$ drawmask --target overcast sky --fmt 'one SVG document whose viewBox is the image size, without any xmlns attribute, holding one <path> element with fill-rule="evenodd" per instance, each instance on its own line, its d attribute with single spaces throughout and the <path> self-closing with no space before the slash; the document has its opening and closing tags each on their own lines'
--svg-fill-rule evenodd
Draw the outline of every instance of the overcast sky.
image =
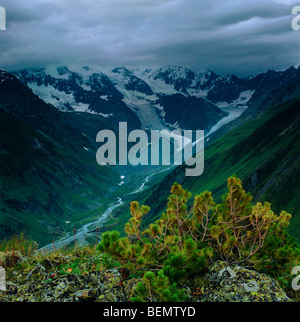
<svg viewBox="0 0 300 322">
<path fill-rule="evenodd" d="M 166 65 L 180 65 L 191 69 L 196 72 L 207 68 L 219 74 L 227 74 L 232 73 L 238 76 L 252 75 L 271 69 L 281 70 L 300 63 L 300 31 L 294 31 L 290 25 L 294 17 L 291 13 L 292 9 L 299 1 L 285 0 L 76 0 L 2 0 L 1 4 L 7 11 L 7 31 L 0 31 L 0 68 L 8 70 L 55 65 L 95 65 L 109 67 L 156 67 Z"/>
</svg>

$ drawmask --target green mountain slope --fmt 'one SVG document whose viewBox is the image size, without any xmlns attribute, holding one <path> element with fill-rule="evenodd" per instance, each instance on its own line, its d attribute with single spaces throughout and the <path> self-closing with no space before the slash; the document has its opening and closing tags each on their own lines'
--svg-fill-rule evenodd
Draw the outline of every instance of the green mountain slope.
<svg viewBox="0 0 300 322">
<path fill-rule="evenodd" d="M 27 233 L 41 244 L 48 242 L 60 235 L 72 225 L 73 221 L 79 221 L 85 218 L 87 213 L 96 212 L 106 208 L 114 188 L 119 181 L 119 174 L 112 168 L 98 166 L 95 156 L 97 148 L 94 134 L 97 129 L 112 127 L 105 118 L 93 115 L 93 122 L 82 118 L 75 113 L 62 113 L 52 106 L 42 101 L 29 89 L 9 73 L 1 72 L 0 95 L 0 192 L 0 238 L 19 232 L 25 229 Z"/>
<path fill-rule="evenodd" d="M 153 188 L 149 191 L 145 191 L 138 200 L 150 206 L 152 210 L 147 219 L 148 223 L 154 221 L 165 208 L 170 188 L 175 181 L 180 183 L 194 194 L 207 190 L 212 191 L 215 198 L 220 199 L 226 188 L 226 179 L 234 174 L 241 178 L 245 189 L 253 195 L 256 201 L 269 200 L 272 204 L 272 209 L 278 212 L 282 209 L 290 212 L 293 216 L 290 228 L 290 232 L 300 240 L 300 191 L 299 187 L 300 169 L 299 163 L 300 159 L 300 96 L 286 102 L 274 105 L 265 112 L 224 135 L 205 149 L 205 166 L 204 173 L 199 177 L 185 177 L 185 165 L 177 168 Z"/>
</svg>

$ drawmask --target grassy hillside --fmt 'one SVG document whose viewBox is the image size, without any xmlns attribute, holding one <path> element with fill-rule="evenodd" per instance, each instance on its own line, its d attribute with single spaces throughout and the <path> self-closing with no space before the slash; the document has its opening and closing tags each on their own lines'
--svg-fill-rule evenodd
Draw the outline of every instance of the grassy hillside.
<svg viewBox="0 0 300 322">
<path fill-rule="evenodd" d="M 94 135 L 92 143 L 91 135 L 98 129 L 110 127 L 105 119 L 100 116 L 93 116 L 94 123 L 85 119 L 76 114 L 62 113 L 52 106 L 45 103 L 36 96 L 25 86 L 11 75 L 5 74 L 0 87 L 0 176 L 1 180 L 0 209 L 0 238 L 25 230 L 30 235 L 41 244 L 48 242 L 60 235 L 75 221 L 79 221 L 92 211 L 99 210 L 109 205 L 112 189 L 119 181 L 119 174 L 109 167 L 99 167 L 95 157 L 97 148 Z"/>
<path fill-rule="evenodd" d="M 136 199 L 140 202 L 150 206 L 152 210 L 145 220 L 148 224 L 153 221 L 165 210 L 170 188 L 174 182 L 178 182 L 194 194 L 207 190 L 211 191 L 216 199 L 220 200 L 226 189 L 226 179 L 234 174 L 241 178 L 245 189 L 254 196 L 254 201 L 262 201 L 266 200 L 272 203 L 272 209 L 277 212 L 283 209 L 289 212 L 293 215 L 289 232 L 300 240 L 300 191 L 299 187 L 300 132 L 300 96 L 286 102 L 274 105 L 258 117 L 246 123 L 227 133 L 205 149 L 205 171 L 200 177 L 186 177 L 184 165 L 177 168 L 153 188 L 144 192 Z M 118 222 L 120 230 L 125 220 L 118 218 Z M 130 213 L 126 212 L 126 220 Z"/>
</svg>

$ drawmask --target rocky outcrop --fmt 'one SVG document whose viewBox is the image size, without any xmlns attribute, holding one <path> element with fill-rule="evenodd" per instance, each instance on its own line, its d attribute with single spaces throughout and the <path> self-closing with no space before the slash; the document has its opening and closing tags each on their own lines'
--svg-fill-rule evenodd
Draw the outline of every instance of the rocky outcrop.
<svg viewBox="0 0 300 322">
<path fill-rule="evenodd" d="M 100 272 L 93 272 L 87 275 L 73 274 L 60 275 L 47 273 L 46 269 L 42 264 L 38 263 L 25 277 L 18 274 L 15 279 L 22 279 L 23 283 L 20 285 L 14 281 L 7 280 L 6 287 L 6 291 L 0 292 L 0 302 L 78 302 L 128 302 L 135 292 L 135 286 L 139 283 L 137 279 L 124 280 L 121 270 L 117 268 Z"/>
<path fill-rule="evenodd" d="M 258 273 L 258 272 L 239 266 L 228 266 L 228 264 L 223 262 L 218 262 L 212 266 L 205 278 L 205 285 L 202 289 L 202 293 L 199 299 L 202 302 L 291 302 L 291 301 L 280 287 L 277 281 L 267 275 Z"/>
<path fill-rule="evenodd" d="M 130 272 L 125 268 L 117 268 L 90 271 L 83 274 L 76 273 L 71 269 L 61 272 L 54 269 L 62 262 L 70 262 L 75 259 L 69 255 L 52 258 L 51 262 L 46 260 L 37 262 L 29 269 L 23 268 L 18 270 L 18 265 L 24 261 L 24 257 L 18 256 L 13 267 L 7 267 L 6 290 L 0 292 L 0 302 L 118 302 L 129 302 L 138 295 L 136 289 L 142 278 L 129 278 Z M 277 281 L 266 275 L 240 266 L 230 266 L 222 261 L 213 265 L 205 276 L 204 281 L 193 295 L 188 281 L 181 286 L 185 293 L 187 302 L 292 302 L 280 287 Z M 159 301 L 154 296 L 152 301 Z M 11 260 L 7 263 L 11 264 Z"/>
</svg>

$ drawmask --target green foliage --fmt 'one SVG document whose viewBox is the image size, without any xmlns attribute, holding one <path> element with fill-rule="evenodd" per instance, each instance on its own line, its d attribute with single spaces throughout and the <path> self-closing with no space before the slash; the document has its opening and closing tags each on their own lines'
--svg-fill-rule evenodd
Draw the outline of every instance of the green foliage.
<svg viewBox="0 0 300 322">
<path fill-rule="evenodd" d="M 185 298 L 184 291 L 179 289 L 178 288 L 176 283 L 170 284 L 168 277 L 164 275 L 163 271 L 159 271 L 156 275 L 153 271 L 149 271 L 145 273 L 142 279 L 142 282 L 139 283 L 137 287 L 137 296 L 132 298 L 133 302 L 155 301 L 164 302 L 182 302 Z"/>
<path fill-rule="evenodd" d="M 0 252 L 13 252 L 18 251 L 22 253 L 24 255 L 30 255 L 35 254 L 38 248 L 38 244 L 34 241 L 26 236 L 24 232 L 19 233 L 21 234 L 11 236 L 10 238 L 1 240 L 0 245 Z"/>
<path fill-rule="evenodd" d="M 271 209 L 271 205 L 267 202 L 254 205 L 251 204 L 252 197 L 243 190 L 240 179 L 234 177 L 228 178 L 228 193 L 224 196 L 222 204 L 218 207 L 216 219 L 209 235 L 213 240 L 211 243 L 219 257 L 228 262 L 232 262 L 240 264 L 244 263 L 248 265 L 256 265 L 256 268 L 260 267 L 263 262 L 278 260 L 282 258 L 286 259 L 290 250 L 285 247 L 287 252 L 284 256 L 282 252 L 282 247 L 287 236 L 285 228 L 288 227 L 291 216 L 283 210 L 278 217 Z M 275 238 L 277 240 L 276 251 L 274 245 Z M 267 243 L 268 247 L 263 247 Z M 266 252 L 268 249 L 273 251 Z M 280 241 L 283 244 L 279 245 Z"/>
<path fill-rule="evenodd" d="M 206 190 L 213 192 L 214 199 L 219 201 L 226 190 L 224 183 L 234 172 L 243 180 L 243 184 L 256 200 L 262 202 L 266 201 L 271 202 L 273 211 L 277 214 L 283 209 L 294 215 L 287 230 L 300 242 L 300 191 L 299 187 L 300 167 L 299 149 L 300 143 L 300 111 L 299 106 L 300 102 L 299 96 L 271 107 L 264 112 L 255 113 L 242 124 L 234 129 L 226 133 L 220 133 L 219 137 L 209 141 L 205 148 L 205 175 L 197 177 L 185 177 L 183 186 L 195 195 Z M 143 195 L 144 202 L 152 208 L 151 218 L 158 219 L 165 208 L 165 201 L 168 196 L 167 187 L 184 176 L 186 164 L 183 164 Z"/>
<path fill-rule="evenodd" d="M 219 260 L 254 268 L 259 271 L 266 272 L 275 277 L 283 276 L 286 272 L 299 263 L 300 253 L 300 248 L 296 241 L 290 237 L 286 230 L 292 216 L 283 210 L 278 216 L 272 210 L 269 202 L 252 204 L 252 196 L 244 191 L 240 180 L 234 176 L 229 178 L 227 186 L 228 192 L 224 195 L 222 203 L 216 205 L 211 193 L 207 191 L 195 196 L 191 208 L 187 206 L 190 193 L 177 183 L 172 187 L 166 210 L 158 220 L 147 228 L 142 229 L 142 219 L 151 209 L 146 206 L 140 206 L 137 201 L 132 202 L 130 208 L 132 217 L 125 227 L 127 237 L 120 238 L 120 232 L 106 232 L 103 237 L 98 249 L 112 256 L 135 271 L 150 271 L 143 276 L 143 282 L 139 288 L 140 300 L 145 299 L 146 295 L 151 298 L 151 292 L 158 293 L 162 297 L 167 295 L 160 290 L 149 289 L 151 283 L 158 283 L 156 279 L 162 281 L 167 279 L 172 283 L 180 283 L 185 279 L 192 280 L 203 273 L 209 265 Z M 162 273 L 156 276 L 153 272 L 158 270 Z"/>
</svg>

